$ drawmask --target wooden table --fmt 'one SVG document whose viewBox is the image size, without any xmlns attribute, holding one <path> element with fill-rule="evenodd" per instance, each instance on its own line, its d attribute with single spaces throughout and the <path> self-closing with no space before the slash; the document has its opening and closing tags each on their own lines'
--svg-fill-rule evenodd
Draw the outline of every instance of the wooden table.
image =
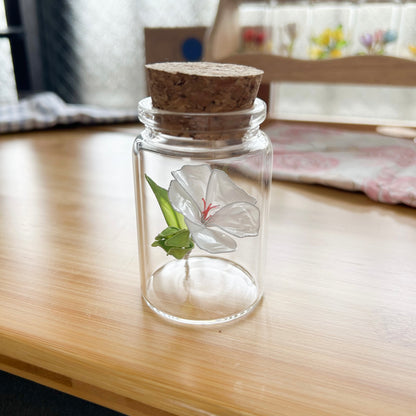
<svg viewBox="0 0 416 416">
<path fill-rule="evenodd" d="M 366 196 L 316 186 L 282 183 L 273 183 L 269 253 L 264 299 L 258 308 L 245 319 L 228 326 L 200 330 L 175 326 L 161 320 L 144 305 L 140 297 L 131 160 L 131 148 L 135 129 L 94 127 L 0 136 L 0 369 L 131 415 L 314 416 L 372 415 L 401 416 L 416 414 L 416 210 L 402 206 L 389 206 L 371 202 Z"/>
</svg>

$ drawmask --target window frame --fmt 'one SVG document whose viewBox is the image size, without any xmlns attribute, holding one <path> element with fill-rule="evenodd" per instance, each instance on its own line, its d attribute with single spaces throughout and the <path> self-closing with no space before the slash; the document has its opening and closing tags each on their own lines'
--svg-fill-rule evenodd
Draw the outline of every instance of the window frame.
<svg viewBox="0 0 416 416">
<path fill-rule="evenodd" d="M 35 92 L 44 90 L 45 83 L 44 82 L 39 35 L 39 26 L 36 0 L 3 0 L 4 4 L 7 23 L 7 29 L 0 32 L 0 38 L 9 38 L 17 91 L 19 97 Z"/>
</svg>

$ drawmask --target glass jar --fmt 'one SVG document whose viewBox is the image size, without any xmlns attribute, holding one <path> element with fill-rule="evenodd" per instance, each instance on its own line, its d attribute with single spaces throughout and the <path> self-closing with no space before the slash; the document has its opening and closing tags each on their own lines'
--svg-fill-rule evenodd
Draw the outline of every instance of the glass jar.
<svg viewBox="0 0 416 416">
<path fill-rule="evenodd" d="M 266 234 L 271 180 L 272 148 L 269 139 L 258 127 L 266 116 L 266 104 L 258 98 L 251 109 L 224 113 L 179 113 L 153 108 L 150 97 L 139 102 L 139 118 L 146 127 L 133 144 L 133 156 L 142 297 L 152 310 L 163 317 L 179 323 L 202 325 L 222 323 L 243 316 L 252 310 L 262 297 L 263 287 Z"/>
</svg>

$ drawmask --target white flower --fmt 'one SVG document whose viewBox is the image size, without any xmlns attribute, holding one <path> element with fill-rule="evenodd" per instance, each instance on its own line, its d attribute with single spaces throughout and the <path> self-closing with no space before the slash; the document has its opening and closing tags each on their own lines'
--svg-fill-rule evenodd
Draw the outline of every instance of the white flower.
<svg viewBox="0 0 416 416">
<path fill-rule="evenodd" d="M 209 165 L 203 165 L 185 165 L 179 170 L 171 173 L 175 179 L 171 181 L 168 192 L 169 199 L 173 208 L 184 216 L 186 224 L 193 240 L 200 248 L 213 254 L 218 253 L 234 251 L 238 245 L 228 234 L 238 237 L 258 236 L 260 214 L 259 209 L 255 206 L 256 200 L 232 182 L 226 173 L 217 169 L 211 169 Z"/>
</svg>

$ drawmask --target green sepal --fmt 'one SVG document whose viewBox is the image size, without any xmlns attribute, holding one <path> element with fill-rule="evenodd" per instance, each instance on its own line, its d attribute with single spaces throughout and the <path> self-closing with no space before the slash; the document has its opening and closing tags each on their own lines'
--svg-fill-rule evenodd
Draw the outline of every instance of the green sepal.
<svg viewBox="0 0 416 416">
<path fill-rule="evenodd" d="M 156 236 L 156 240 L 162 239 L 163 238 L 167 238 L 172 236 L 179 231 L 180 231 L 180 229 L 176 227 L 172 227 L 170 226 L 165 229 L 160 233 Z"/>
<path fill-rule="evenodd" d="M 186 254 L 192 250 L 192 249 L 174 248 L 170 248 L 167 254 L 170 255 L 174 256 L 175 258 L 179 260 L 184 258 Z"/>
<path fill-rule="evenodd" d="M 155 237 L 155 240 L 152 244 L 153 247 L 161 247 L 168 255 L 172 255 L 177 259 L 181 259 L 194 248 L 194 243 L 190 237 L 189 230 L 181 229 L 174 227 L 168 227 L 165 229 Z"/>
<path fill-rule="evenodd" d="M 170 247 L 188 247 L 189 245 L 189 230 L 183 230 L 180 230 L 173 235 L 166 239 L 165 244 Z"/>
</svg>

